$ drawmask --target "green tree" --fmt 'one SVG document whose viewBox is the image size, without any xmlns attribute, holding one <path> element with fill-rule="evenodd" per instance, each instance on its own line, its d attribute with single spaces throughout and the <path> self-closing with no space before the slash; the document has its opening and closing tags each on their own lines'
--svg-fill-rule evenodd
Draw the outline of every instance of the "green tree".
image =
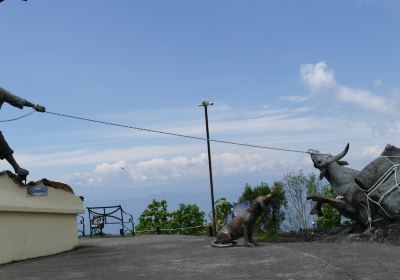
<svg viewBox="0 0 400 280">
<path fill-rule="evenodd" d="M 341 225 L 341 214 L 332 206 L 328 204 L 324 204 L 321 208 L 322 215 L 321 217 L 317 217 L 316 222 L 317 227 L 324 228 L 329 228 L 336 227 Z M 335 196 L 330 185 L 328 184 L 326 180 L 319 180 L 316 175 L 317 174 L 311 173 L 313 174 L 309 174 L 308 181 L 308 185 L 307 187 L 308 191 L 308 195 L 316 195 L 325 196 L 329 197 L 334 198 Z"/>
<path fill-rule="evenodd" d="M 216 222 L 216 227 L 217 232 L 224 226 L 226 219 L 231 212 L 232 214 L 233 209 L 233 205 L 225 198 L 220 198 L 215 202 Z"/>
<path fill-rule="evenodd" d="M 169 228 L 170 224 L 169 217 L 170 219 L 170 215 L 167 210 L 168 204 L 166 200 L 157 201 L 155 198 L 142 213 L 139 218 L 139 223 L 136 227 L 136 231 L 154 231 L 158 228 L 162 229 Z"/>
<path fill-rule="evenodd" d="M 187 204 L 187 205 L 180 203 L 179 208 L 171 213 L 171 220 L 170 224 L 171 228 L 187 228 L 201 226 L 205 226 L 205 212 L 200 211 L 199 207 L 195 204 Z M 177 231 L 181 234 L 190 234 L 192 235 L 202 233 L 204 232 L 204 227 L 202 228 L 184 229 Z"/>
<path fill-rule="evenodd" d="M 317 227 L 322 228 L 333 228 L 341 225 L 341 214 L 332 206 L 328 204 L 323 204 L 321 208 L 322 216 L 317 218 L 316 223 Z M 329 197 L 335 197 L 334 193 L 332 191 L 331 186 L 327 186 L 324 191 L 323 195 Z"/>
<path fill-rule="evenodd" d="M 324 195 L 325 190 L 329 188 L 329 186 L 326 182 L 325 180 L 320 180 L 315 173 L 310 173 L 312 174 L 308 174 L 307 181 L 307 194 L 310 195 Z"/>
<path fill-rule="evenodd" d="M 271 193 L 271 190 L 268 184 L 266 183 L 261 182 L 261 184 L 255 187 L 253 191 L 256 198 L 260 196 L 265 196 Z"/>
<path fill-rule="evenodd" d="M 244 190 L 240 198 L 239 197 L 239 202 L 249 201 L 250 202 L 254 200 L 256 196 L 256 194 L 254 194 L 254 192 L 251 186 L 247 183 L 245 184 Z"/>
<path fill-rule="evenodd" d="M 287 205 L 286 195 L 285 195 L 283 183 L 279 181 L 275 181 L 271 190 L 272 199 L 271 208 L 271 212 L 270 217 L 268 221 L 269 227 L 269 229 L 277 231 L 279 231 L 283 222 L 285 219 L 285 213 L 283 210 Z"/>
</svg>

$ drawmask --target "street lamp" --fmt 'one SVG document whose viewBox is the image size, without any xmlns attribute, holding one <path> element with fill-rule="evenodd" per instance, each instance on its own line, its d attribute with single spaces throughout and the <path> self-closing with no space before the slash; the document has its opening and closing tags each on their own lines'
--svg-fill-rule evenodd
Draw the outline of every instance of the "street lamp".
<svg viewBox="0 0 400 280">
<path fill-rule="evenodd" d="M 213 104 L 214 103 L 206 100 L 199 105 L 200 106 L 204 107 L 205 115 L 206 130 L 207 140 L 208 154 L 209 170 L 210 184 L 211 194 L 212 214 L 213 235 L 214 236 L 216 236 L 216 220 L 215 216 L 214 195 L 213 183 L 212 168 L 211 158 L 210 141 L 209 133 L 208 116 L 208 106 L 212 106 Z"/>
</svg>

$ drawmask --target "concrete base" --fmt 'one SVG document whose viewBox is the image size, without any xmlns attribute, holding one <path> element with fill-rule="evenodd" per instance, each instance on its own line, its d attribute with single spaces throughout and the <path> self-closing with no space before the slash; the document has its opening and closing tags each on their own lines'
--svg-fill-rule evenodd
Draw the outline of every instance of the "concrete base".
<svg viewBox="0 0 400 280">
<path fill-rule="evenodd" d="M 0 223 L 1 227 L 0 236 L 0 244 L 1 249 L 0 256 L 0 264 L 18 260 L 22 260 L 59 253 L 73 249 L 79 245 L 78 241 L 76 225 L 76 216 L 69 214 L 26 213 L 10 212 L 8 213 L 0 213 Z"/>
<path fill-rule="evenodd" d="M 62 190 L 48 187 L 48 195 L 39 197 L 28 197 L 26 191 L 26 186 L 18 183 L 6 173 L 1 173 L 0 179 L 0 264 L 59 253 L 70 250 L 78 246 L 78 241 L 76 219 L 76 214 L 84 212 L 82 201 L 72 193 Z"/>
</svg>

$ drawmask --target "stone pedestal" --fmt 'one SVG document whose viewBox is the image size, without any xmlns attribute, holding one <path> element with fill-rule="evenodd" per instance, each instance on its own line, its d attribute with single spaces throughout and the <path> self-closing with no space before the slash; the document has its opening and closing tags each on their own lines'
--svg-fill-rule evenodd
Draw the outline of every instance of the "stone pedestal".
<svg viewBox="0 0 400 280">
<path fill-rule="evenodd" d="M 78 241 L 76 215 L 80 213 L 84 213 L 83 203 L 81 199 L 73 194 L 72 189 L 65 184 L 49 181 L 45 179 L 32 184 L 33 188 L 29 195 L 27 190 L 28 186 L 21 184 L 11 172 L 2 172 L 0 175 L 0 264 L 54 254 L 74 249 L 78 246 Z"/>
</svg>

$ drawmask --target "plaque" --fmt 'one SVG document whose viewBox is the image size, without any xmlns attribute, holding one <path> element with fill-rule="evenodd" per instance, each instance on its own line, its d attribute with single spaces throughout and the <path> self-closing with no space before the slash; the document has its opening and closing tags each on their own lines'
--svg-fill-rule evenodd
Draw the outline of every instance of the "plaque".
<svg viewBox="0 0 400 280">
<path fill-rule="evenodd" d="M 48 190 L 47 186 L 43 185 L 44 184 L 40 184 L 38 185 L 32 186 L 28 186 L 27 189 L 27 195 L 30 196 L 48 196 Z"/>
</svg>

